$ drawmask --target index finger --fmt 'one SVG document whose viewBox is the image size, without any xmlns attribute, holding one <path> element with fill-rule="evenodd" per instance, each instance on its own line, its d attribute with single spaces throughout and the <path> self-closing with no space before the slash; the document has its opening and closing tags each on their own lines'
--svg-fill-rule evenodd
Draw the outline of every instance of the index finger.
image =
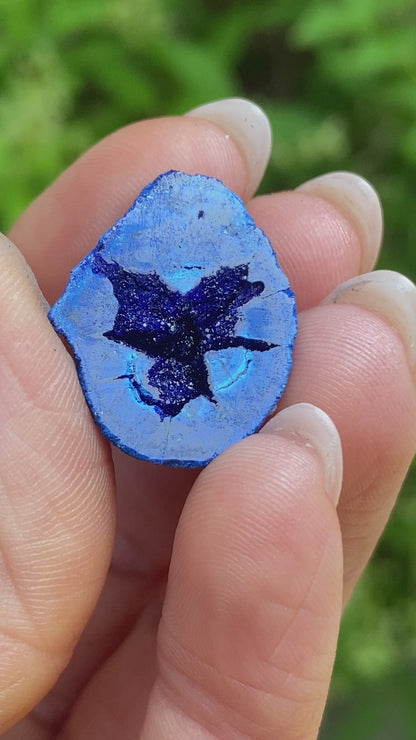
<svg viewBox="0 0 416 740">
<path fill-rule="evenodd" d="M 217 126 L 196 118 L 179 117 L 144 121 L 127 126 L 104 139 L 82 156 L 33 202 L 11 230 L 10 237 L 20 248 L 37 277 L 40 286 L 49 302 L 54 302 L 63 291 L 71 270 L 95 245 L 100 237 L 129 207 L 143 187 L 161 173 L 173 169 L 182 170 L 192 174 L 199 172 L 219 178 L 230 188 L 242 196 L 247 196 L 248 170 L 244 156 L 233 139 Z"/>
<path fill-rule="evenodd" d="M 70 271 L 95 245 L 102 234 L 128 209 L 143 187 L 164 171 L 174 169 L 214 176 L 243 198 L 249 200 L 262 176 L 270 153 L 270 127 L 264 112 L 248 101 L 226 99 L 195 110 L 191 116 L 158 119 L 132 124 L 101 141 L 63 173 L 27 210 L 11 230 L 10 236 L 20 248 L 37 276 L 41 288 L 51 304 L 60 296 L 68 280 Z M 365 246 L 360 222 L 374 221 L 381 226 L 381 211 L 377 196 L 367 183 L 363 193 L 363 181 L 356 176 L 342 174 L 335 187 L 333 176 L 318 183 L 308 183 L 307 190 L 272 195 L 256 199 L 249 203 L 249 209 L 257 224 L 270 238 L 280 261 L 296 292 L 300 309 L 316 304 L 340 282 L 358 273 L 363 265 L 362 256 Z M 377 233 L 370 251 L 375 256 L 381 239 Z M 364 211 L 360 220 L 352 218 L 360 208 Z M 344 208 L 348 202 L 354 207 Z"/>
</svg>

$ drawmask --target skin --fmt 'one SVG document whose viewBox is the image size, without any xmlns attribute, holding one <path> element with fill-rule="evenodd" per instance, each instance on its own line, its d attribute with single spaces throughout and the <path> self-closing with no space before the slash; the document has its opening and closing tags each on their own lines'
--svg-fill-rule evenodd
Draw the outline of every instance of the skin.
<svg viewBox="0 0 416 740">
<path fill-rule="evenodd" d="M 8 740 L 188 739 L 316 739 L 331 676 L 343 600 L 348 598 L 384 527 L 416 447 L 416 392 L 404 345 L 395 329 L 382 317 L 356 305 L 318 305 L 337 284 L 359 273 L 363 248 L 353 224 L 326 200 L 295 191 L 252 198 L 244 156 L 216 125 L 192 118 L 174 118 L 136 123 L 110 136 L 82 157 L 30 206 L 9 234 L 22 253 L 3 239 L 0 246 L 0 498 L 0 573 L 3 607 L 0 613 L 0 729 Z M 303 401 L 318 405 L 331 416 L 340 433 L 344 455 L 343 490 L 337 510 L 325 491 L 322 463 L 311 448 L 267 431 L 233 446 L 201 472 L 162 468 L 111 452 L 92 421 L 81 392 L 72 359 L 46 319 L 45 303 L 24 262 L 28 262 L 47 301 L 52 304 L 64 289 L 71 269 L 157 174 L 173 168 L 216 176 L 245 199 L 258 225 L 268 234 L 296 292 L 301 313 L 292 374 L 280 408 Z"/>
</svg>

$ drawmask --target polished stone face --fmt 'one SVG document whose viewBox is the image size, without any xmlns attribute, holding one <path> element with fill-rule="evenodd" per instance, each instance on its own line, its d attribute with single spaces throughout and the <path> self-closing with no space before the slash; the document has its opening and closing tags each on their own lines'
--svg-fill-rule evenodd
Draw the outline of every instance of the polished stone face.
<svg viewBox="0 0 416 740">
<path fill-rule="evenodd" d="M 258 430 L 282 395 L 290 372 L 297 322 L 295 297 L 265 234 L 256 226 L 240 199 L 215 178 L 172 171 L 164 174 L 145 188 L 132 206 L 101 238 L 96 246 L 72 272 L 68 286 L 49 314 L 51 322 L 70 344 L 77 365 L 80 382 L 92 414 L 105 437 L 130 455 L 160 463 L 185 466 L 203 466 L 233 443 Z"/>
<path fill-rule="evenodd" d="M 120 376 L 130 378 L 140 400 L 153 407 L 163 417 L 175 417 L 188 402 L 202 395 L 211 402 L 217 403 L 210 385 L 205 358 L 206 352 L 222 350 L 233 347 L 242 347 L 252 351 L 266 351 L 276 346 L 265 341 L 236 335 L 235 331 L 238 318 L 238 309 L 263 292 L 264 286 L 262 281 L 250 282 L 247 278 L 249 265 L 239 265 L 233 268 L 222 267 L 211 276 L 202 278 L 194 288 L 183 294 L 168 287 L 156 273 L 144 274 L 127 271 L 115 262 L 108 263 L 97 253 L 92 271 L 102 274 L 110 280 L 118 306 L 113 328 L 103 333 L 109 340 L 121 343 L 156 360 L 148 370 L 148 382 L 157 392 L 157 396 L 150 395 L 133 375 Z"/>
</svg>

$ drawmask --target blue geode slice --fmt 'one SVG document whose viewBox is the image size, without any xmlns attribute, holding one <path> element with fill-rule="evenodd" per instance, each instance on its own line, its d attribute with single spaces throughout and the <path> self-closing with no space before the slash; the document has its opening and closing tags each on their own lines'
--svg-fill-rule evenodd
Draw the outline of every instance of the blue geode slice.
<svg viewBox="0 0 416 740">
<path fill-rule="evenodd" d="M 76 359 L 80 381 L 89 407 L 103 434 L 126 453 L 155 462 L 189 467 L 204 465 L 230 445 L 257 430 L 275 406 L 285 388 L 292 362 L 292 351 L 297 328 L 295 298 L 267 237 L 255 224 L 239 198 L 216 179 L 173 171 L 161 175 L 144 189 L 127 213 L 101 238 L 93 251 L 73 270 L 65 292 L 48 314 L 53 326 L 69 341 Z"/>
</svg>

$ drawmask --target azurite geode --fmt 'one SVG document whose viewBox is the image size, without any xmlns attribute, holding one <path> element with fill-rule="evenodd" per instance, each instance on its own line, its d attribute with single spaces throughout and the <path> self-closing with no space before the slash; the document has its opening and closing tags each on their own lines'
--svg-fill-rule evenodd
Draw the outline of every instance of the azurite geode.
<svg viewBox="0 0 416 740">
<path fill-rule="evenodd" d="M 173 171 L 161 175 L 144 189 L 127 213 L 102 236 L 94 250 L 74 269 L 65 292 L 48 314 L 57 331 L 64 335 L 73 349 L 84 394 L 94 417 L 104 435 L 128 454 L 161 463 L 191 467 L 204 465 L 230 445 L 258 429 L 281 397 L 290 371 L 297 324 L 295 298 L 267 237 L 254 223 L 240 199 L 216 179 Z"/>
</svg>

